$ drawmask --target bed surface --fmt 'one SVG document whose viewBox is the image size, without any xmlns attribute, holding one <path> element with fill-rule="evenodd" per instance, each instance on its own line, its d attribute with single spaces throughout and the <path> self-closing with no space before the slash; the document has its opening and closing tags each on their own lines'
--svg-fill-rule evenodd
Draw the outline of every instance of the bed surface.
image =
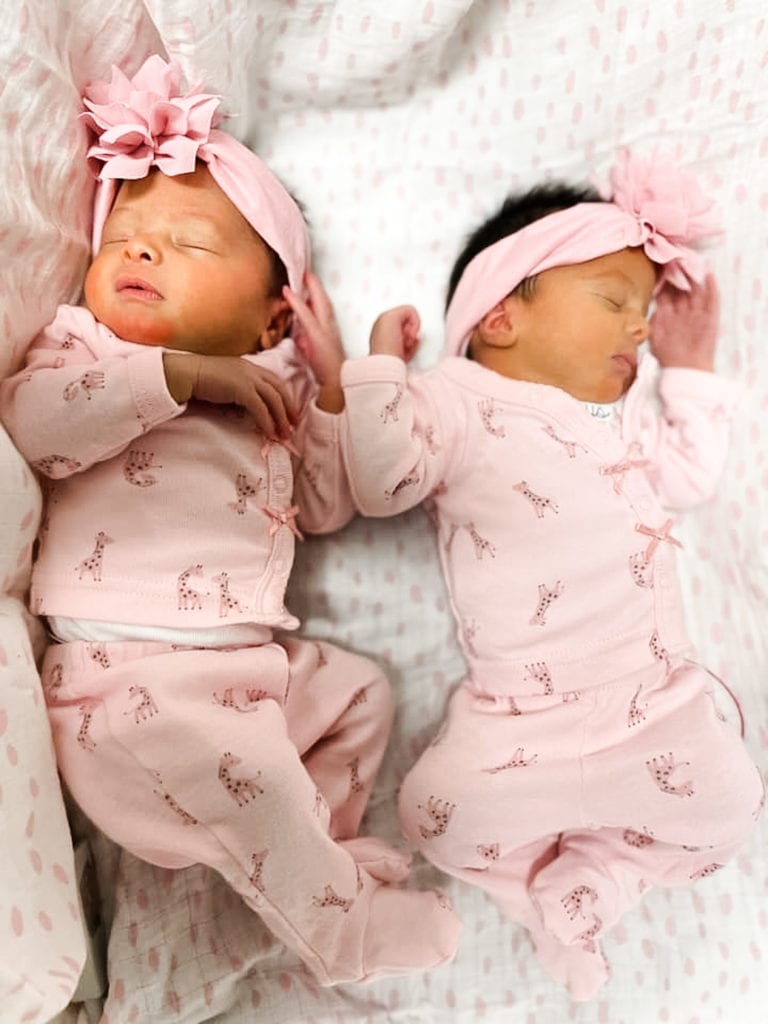
<svg viewBox="0 0 768 1024">
<path fill-rule="evenodd" d="M 671 149 L 720 201 L 725 234 L 710 255 L 723 295 L 718 369 L 744 384 L 727 470 L 716 499 L 684 520 L 681 565 L 689 624 L 703 662 L 726 680 L 743 710 L 748 748 L 768 778 L 768 118 L 768 17 L 763 0 L 679 0 L 631 5 L 613 0 L 335 0 L 153 0 L 5 0 L 0 15 L 0 242 L 5 260 L 0 282 L 0 373 L 17 367 L 25 345 L 61 301 L 76 300 L 86 262 L 90 184 L 82 158 L 86 138 L 75 120 L 81 88 L 116 64 L 131 73 L 151 51 L 179 58 L 190 79 L 224 95 L 232 132 L 255 147 L 305 205 L 314 240 L 315 266 L 331 293 L 350 355 L 364 355 L 373 318 L 389 305 L 412 301 L 423 316 L 421 367 L 431 365 L 441 349 L 442 302 L 449 269 L 464 237 L 512 188 L 552 176 L 577 181 L 607 172 L 618 146 Z M 763 1024 L 768 1018 L 768 826 L 765 815 L 737 860 L 691 889 L 653 892 L 604 942 L 614 977 L 593 1003 L 575 1005 L 540 971 L 525 932 L 504 921 L 487 897 L 418 864 L 412 883 L 442 885 L 465 923 L 457 961 L 424 976 L 323 990 L 215 877 L 201 867 L 174 873 L 149 867 L 91 836 L 98 904 L 109 932 L 109 990 L 103 1024 L 217 1021 L 229 1024 L 455 1024 L 484 1020 L 492 1024 Z M 0 1023 L 99 1020 L 97 1001 L 70 1004 L 86 953 L 73 857 L 34 664 L 40 636 L 24 615 L 22 601 L 41 502 L 35 482 L 4 434 L 0 439 L 0 579 L 0 809 L 4 858 L 0 886 Z M 336 536 L 308 540 L 299 551 L 289 597 L 306 635 L 327 638 L 378 659 L 393 681 L 399 709 L 395 729 L 365 824 L 371 832 L 398 839 L 393 799 L 401 778 L 430 739 L 463 669 L 428 518 L 419 509 L 391 521 L 356 521 Z"/>
</svg>

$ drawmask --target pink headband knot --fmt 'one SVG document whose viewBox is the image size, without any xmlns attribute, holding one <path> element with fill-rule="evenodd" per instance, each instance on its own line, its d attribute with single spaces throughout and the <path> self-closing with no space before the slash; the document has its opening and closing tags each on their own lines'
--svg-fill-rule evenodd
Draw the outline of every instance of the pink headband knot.
<svg viewBox="0 0 768 1024">
<path fill-rule="evenodd" d="M 706 277 L 706 262 L 696 246 L 705 238 L 720 232 L 714 202 L 704 195 L 694 177 L 680 170 L 672 160 L 656 151 L 646 160 L 622 149 L 610 174 L 610 188 L 602 191 L 606 202 L 585 202 L 544 216 L 482 250 L 468 263 L 457 284 L 446 313 L 446 355 L 461 355 L 473 330 L 483 317 L 527 278 L 552 268 L 586 262 L 631 247 L 642 247 L 649 259 L 660 267 L 656 291 L 667 284 L 686 291 Z"/>
<path fill-rule="evenodd" d="M 309 242 L 305 222 L 298 205 L 263 161 L 231 135 L 217 128 L 222 118 L 217 109 L 221 97 L 196 90 L 182 92 L 182 75 L 179 65 L 152 54 L 131 79 L 113 65 L 111 82 L 94 83 L 87 89 L 83 101 L 87 110 L 80 115 L 96 137 L 86 156 L 99 181 L 94 204 L 93 250 L 99 250 L 103 225 L 115 199 L 119 181 L 141 179 L 155 166 L 169 177 L 194 172 L 198 160 L 204 162 L 214 180 L 263 239 L 283 260 L 291 289 L 303 291 L 303 278 L 309 262 Z"/>
</svg>

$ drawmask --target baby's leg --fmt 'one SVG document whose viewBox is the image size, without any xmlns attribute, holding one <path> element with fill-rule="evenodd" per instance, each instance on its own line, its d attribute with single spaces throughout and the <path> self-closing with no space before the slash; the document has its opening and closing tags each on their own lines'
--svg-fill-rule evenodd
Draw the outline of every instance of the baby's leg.
<svg viewBox="0 0 768 1024">
<path fill-rule="evenodd" d="M 350 838 L 356 836 L 387 742 L 393 717 L 393 709 L 388 681 L 373 662 L 326 643 L 289 639 L 282 644 L 288 656 L 289 680 L 284 709 L 289 736 L 328 806 L 330 813 L 330 833 L 335 838 Z"/>
<path fill-rule="evenodd" d="M 597 943 L 566 946 L 546 931 L 528 890 L 532 880 L 558 855 L 558 826 L 578 804 L 573 786 L 578 784 L 578 772 L 571 769 L 567 746 L 568 733 L 546 737 L 540 716 L 550 717 L 543 701 L 530 716 L 492 711 L 461 688 L 452 698 L 448 722 L 405 779 L 400 791 L 400 816 L 405 834 L 427 859 L 447 873 L 485 890 L 498 904 L 507 917 L 529 929 L 541 966 L 577 1000 L 589 999 L 607 981 L 609 970 Z M 571 734 L 579 736 L 580 707 L 557 700 L 549 701 L 554 726 L 567 720 Z"/>
<path fill-rule="evenodd" d="M 735 730 L 718 716 L 709 691 L 713 681 L 696 666 L 687 665 L 672 673 L 661 685 L 631 693 L 633 713 L 628 717 L 628 698 L 625 694 L 623 713 L 617 715 L 612 744 L 602 733 L 603 749 L 585 759 L 586 817 L 605 827 L 568 832 L 562 837 L 560 857 L 538 874 L 532 889 L 548 929 L 566 944 L 600 936 L 627 910 L 636 905 L 650 886 L 686 885 L 721 868 L 740 848 L 754 826 L 764 793 L 760 776 Z"/>
<path fill-rule="evenodd" d="M 199 861 L 217 869 L 281 941 L 298 954 L 323 984 L 362 980 L 433 967 L 454 954 L 460 925 L 437 893 L 398 890 L 385 885 L 328 834 L 329 810 L 290 738 L 283 709 L 289 678 L 288 657 L 279 645 L 221 651 L 168 650 L 161 645 L 107 645 L 96 662 L 92 645 L 76 644 L 51 652 L 44 670 L 55 742 L 62 772 L 76 800 L 101 829 L 135 855 L 169 868 Z"/>
</svg>

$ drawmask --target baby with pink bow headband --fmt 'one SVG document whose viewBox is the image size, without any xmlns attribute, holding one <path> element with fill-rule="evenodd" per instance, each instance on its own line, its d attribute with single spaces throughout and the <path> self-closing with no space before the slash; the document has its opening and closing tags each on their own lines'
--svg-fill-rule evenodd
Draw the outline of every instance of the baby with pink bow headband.
<svg viewBox="0 0 768 1024">
<path fill-rule="evenodd" d="M 431 863 L 489 893 L 512 920 L 527 926 L 543 968 L 578 1000 L 592 999 L 610 975 L 598 941 L 649 886 L 686 884 L 720 869 L 748 837 L 763 802 L 763 783 L 738 734 L 713 705 L 713 677 L 693 660 L 676 579 L 675 550 L 681 547 L 670 510 L 693 505 L 711 496 L 727 452 L 728 426 L 739 390 L 713 373 L 718 293 L 694 245 L 713 230 L 712 207 L 692 178 L 656 154 L 650 161 L 623 154 L 613 172 L 608 201 L 591 189 L 553 183 L 510 197 L 469 239 L 453 270 L 447 312 L 445 357 L 428 373 L 406 373 L 418 342 L 419 316 L 409 305 L 383 313 L 372 329 L 369 357 L 344 363 L 344 452 L 352 493 L 360 512 L 389 517 L 428 499 L 468 674 L 450 699 L 447 721 L 402 783 L 399 814 L 406 835 Z M 323 334 L 310 315 L 302 315 L 307 331 Z M 652 354 L 638 354 L 649 338 Z"/>
<path fill-rule="evenodd" d="M 407 853 L 357 832 L 388 737 L 393 712 L 388 683 L 375 664 L 328 644 L 273 634 L 300 625 L 283 603 L 300 528 L 323 533 L 345 525 L 354 512 L 339 447 L 341 343 L 319 349 L 289 337 L 292 300 L 332 330 L 332 312 L 309 266 L 308 236 L 300 209 L 279 181 L 251 151 L 216 127 L 218 96 L 181 90 L 179 69 L 154 55 L 129 79 L 116 68 L 111 79 L 88 90 L 84 118 L 95 137 L 87 156 L 99 174 L 94 214 L 93 257 L 84 282 L 84 306 L 60 306 L 54 321 L 31 343 L 23 370 L 1 386 L 0 410 L 17 447 L 47 482 L 48 504 L 32 579 L 32 610 L 47 617 L 55 643 L 46 652 L 42 674 L 60 772 L 75 801 L 102 831 L 141 859 L 172 869 L 200 862 L 215 868 L 279 939 L 301 958 L 321 984 L 360 981 L 432 967 L 454 955 L 460 925 L 440 893 L 400 888 L 410 868 Z"/>
</svg>

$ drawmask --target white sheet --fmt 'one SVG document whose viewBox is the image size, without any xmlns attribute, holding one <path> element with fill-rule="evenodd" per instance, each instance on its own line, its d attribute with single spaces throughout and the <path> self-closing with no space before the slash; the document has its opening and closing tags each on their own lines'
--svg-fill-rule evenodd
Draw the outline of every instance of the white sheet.
<svg viewBox="0 0 768 1024">
<path fill-rule="evenodd" d="M 83 82 L 104 75 L 113 59 L 131 71 L 161 39 L 191 75 L 227 95 L 231 130 L 253 144 L 305 203 L 315 238 L 316 265 L 335 301 L 350 354 L 363 354 L 374 315 L 389 304 L 412 300 L 423 314 L 423 366 L 439 353 L 442 302 L 448 270 L 464 236 L 513 187 L 550 175 L 577 180 L 607 169 L 617 145 L 671 147 L 720 199 L 726 235 L 712 256 L 724 296 L 720 368 L 746 384 L 731 456 L 717 500 L 687 519 L 682 563 L 691 627 L 704 661 L 727 679 L 744 712 L 748 747 L 768 775 L 768 444 L 768 367 L 763 344 L 768 318 L 768 28 L 762 0 L 688 0 L 630 5 L 613 0 L 387 0 L 260 0 L 153 0 L 157 35 L 141 2 L 4 0 L 0 28 L 0 124 L 9 144 L 2 149 L 0 245 L 6 258 L 0 288 L 3 370 L 61 299 L 73 297 L 85 262 L 88 187 L 81 163 L 82 139 L 71 121 Z M 764 816 L 737 862 L 691 889 L 652 893 L 604 942 L 615 976 L 594 1003 L 576 1007 L 539 970 L 524 932 L 506 923 L 481 893 L 442 879 L 466 925 L 457 962 L 427 976 L 321 991 L 216 880 L 200 868 L 174 874 L 149 868 L 96 841 L 105 914 L 112 922 L 108 1024 L 207 1020 L 296 1024 L 492 1021 L 507 1024 L 656 1024 L 763 1024 L 768 1003 L 768 827 Z M 397 836 L 393 799 L 398 782 L 428 740 L 462 671 L 427 518 L 419 510 L 393 521 L 357 522 L 336 537 L 306 542 L 290 589 L 306 633 L 327 637 L 382 659 L 396 687 L 400 715 L 367 821 L 371 831 Z M 39 923 L 14 936 L 12 905 L 31 923 L 39 912 L 25 821 L 44 796 L 47 812 L 37 816 L 39 850 L 48 863 L 68 857 L 39 700 L 28 699 L 20 732 L 14 657 L 0 665 L 0 705 L 14 714 L 0 742 L 3 832 L 20 874 L 0 887 L 0 964 L 19 968 L 15 977 L 0 976 L 0 1021 L 45 1020 L 71 998 L 74 972 L 56 976 L 62 948 L 78 963 L 78 941 L 58 918 L 49 932 Z M 2 534 L 9 566 L 29 539 L 37 511 L 16 478 L 12 518 L 23 535 Z M 10 763 L 9 743 L 34 764 L 38 797 Z M 46 980 L 34 1007 L 19 974 Z M 25 650 L 16 604 L 8 650 Z M 416 880 L 438 882 L 437 872 L 422 864 Z"/>
</svg>

